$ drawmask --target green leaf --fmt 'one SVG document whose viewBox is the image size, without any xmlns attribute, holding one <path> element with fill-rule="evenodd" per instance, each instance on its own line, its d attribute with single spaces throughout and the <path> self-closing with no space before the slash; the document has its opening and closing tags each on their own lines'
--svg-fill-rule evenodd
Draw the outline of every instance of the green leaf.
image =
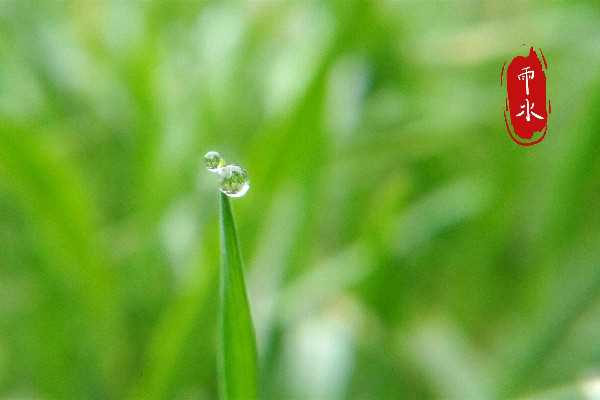
<svg viewBox="0 0 600 400">
<path fill-rule="evenodd" d="M 220 192 L 221 251 L 220 292 L 220 318 L 219 331 L 220 339 L 218 356 L 219 370 L 219 381 L 221 396 L 223 400 L 253 399 L 257 398 L 257 361 L 255 335 L 244 282 L 243 270 L 234 221 L 228 196 Z"/>
</svg>

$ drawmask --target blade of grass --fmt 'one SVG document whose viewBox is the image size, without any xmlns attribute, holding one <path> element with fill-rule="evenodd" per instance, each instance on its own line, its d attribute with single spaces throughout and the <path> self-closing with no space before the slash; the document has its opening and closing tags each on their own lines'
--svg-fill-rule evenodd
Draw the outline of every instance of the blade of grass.
<svg viewBox="0 0 600 400">
<path fill-rule="evenodd" d="M 228 197 L 220 192 L 221 258 L 220 285 L 220 308 L 218 366 L 219 364 L 219 383 L 221 398 L 229 400 L 240 399 L 255 399 L 257 395 L 257 360 L 255 335 L 247 297 L 242 265 L 235 225 Z"/>
</svg>

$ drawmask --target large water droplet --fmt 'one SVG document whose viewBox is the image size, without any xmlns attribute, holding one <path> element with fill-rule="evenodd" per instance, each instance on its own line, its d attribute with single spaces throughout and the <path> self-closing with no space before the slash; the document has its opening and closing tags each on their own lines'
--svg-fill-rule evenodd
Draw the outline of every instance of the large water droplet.
<svg viewBox="0 0 600 400">
<path fill-rule="evenodd" d="M 204 163 L 207 169 L 212 172 L 218 172 L 225 164 L 223 157 L 218 152 L 214 151 L 208 151 L 204 156 Z"/>
<path fill-rule="evenodd" d="M 230 197 L 243 197 L 249 189 L 249 184 L 248 175 L 245 169 L 237 165 L 227 165 L 219 170 L 219 180 L 220 178 L 219 187 L 220 191 Z"/>
</svg>

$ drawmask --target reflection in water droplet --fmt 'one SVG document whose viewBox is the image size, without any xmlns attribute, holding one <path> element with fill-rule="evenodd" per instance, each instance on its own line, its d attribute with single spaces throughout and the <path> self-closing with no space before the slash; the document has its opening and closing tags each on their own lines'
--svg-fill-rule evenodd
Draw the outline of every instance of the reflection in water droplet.
<svg viewBox="0 0 600 400">
<path fill-rule="evenodd" d="M 248 175 L 245 169 L 237 165 L 227 165 L 219 170 L 219 180 L 220 178 L 219 187 L 220 191 L 231 197 L 243 197 L 249 189 L 249 184 Z"/>
<path fill-rule="evenodd" d="M 208 151 L 204 156 L 204 163 L 207 169 L 212 172 L 217 172 L 224 166 L 225 162 L 219 152 L 213 151 Z"/>
</svg>

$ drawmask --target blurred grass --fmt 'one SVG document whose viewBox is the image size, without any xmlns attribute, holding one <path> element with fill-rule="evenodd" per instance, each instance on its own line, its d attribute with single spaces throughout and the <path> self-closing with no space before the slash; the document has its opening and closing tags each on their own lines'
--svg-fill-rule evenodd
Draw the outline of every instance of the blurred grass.
<svg viewBox="0 0 600 400">
<path fill-rule="evenodd" d="M 144 2 L 96 1 L 36 2 L 4 0 L 0 6 L 0 398 L 206 398 L 217 397 L 218 223 L 214 181 L 199 167 L 202 154 L 216 148 L 248 168 L 253 189 L 235 204 L 241 251 L 246 256 L 250 300 L 257 331 L 261 394 L 263 399 L 530 398 L 593 398 L 599 394 L 600 342 L 599 298 L 600 166 L 597 160 L 600 96 L 600 11 L 595 1 L 422 2 L 368 1 L 219 3 L 206 1 Z M 546 141 L 531 149 L 518 148 L 505 136 L 501 113 L 505 95 L 498 82 L 501 65 L 521 51 L 523 42 L 542 48 L 549 62 L 550 130 Z"/>
</svg>

